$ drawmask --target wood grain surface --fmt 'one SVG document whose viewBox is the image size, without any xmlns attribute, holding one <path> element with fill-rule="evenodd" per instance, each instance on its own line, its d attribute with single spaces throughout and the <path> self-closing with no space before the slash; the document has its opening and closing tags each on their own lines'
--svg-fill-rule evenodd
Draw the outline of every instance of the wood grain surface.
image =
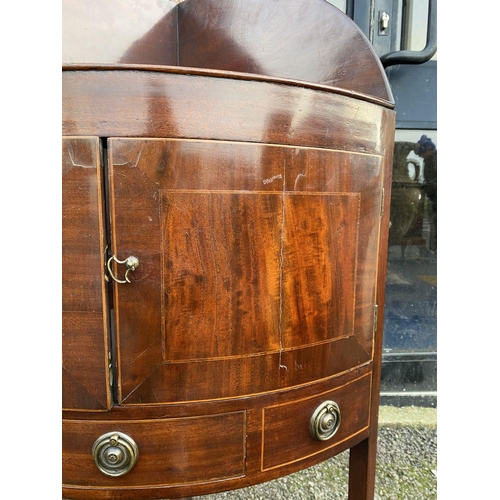
<svg viewBox="0 0 500 500">
<path fill-rule="evenodd" d="M 74 409 L 103 410 L 111 406 L 107 365 L 108 349 L 107 310 L 106 292 L 103 280 L 105 235 L 103 220 L 100 155 L 98 138 L 68 137 L 62 140 L 62 299 L 63 408 Z"/>
<path fill-rule="evenodd" d="M 139 411 L 129 408 L 125 412 L 117 406 L 107 414 L 74 419 L 69 417 L 63 421 L 64 498 L 76 498 L 83 499 L 117 497 L 142 499 L 155 498 L 177 498 L 233 489 L 272 479 L 310 466 L 360 443 L 368 436 L 366 402 L 371 385 L 370 370 L 361 369 L 339 377 L 333 390 L 331 380 L 279 393 L 262 395 L 253 399 L 243 398 L 226 402 L 225 408 L 218 403 L 182 405 L 182 413 L 147 413 L 154 407 L 146 406 Z M 140 449 L 138 462 L 128 474 L 120 478 L 106 477 L 97 470 L 89 452 L 96 438 L 110 430 L 122 432 L 132 437 Z M 340 405 L 342 424 L 332 440 L 324 442 L 314 440 L 308 432 L 308 420 L 318 405 L 329 398 L 334 398 Z"/>
<path fill-rule="evenodd" d="M 210 73 L 199 70 L 174 69 L 166 67 L 121 66 L 114 68 L 99 66 L 88 66 L 63 71 L 62 80 L 63 117 L 63 135 L 96 135 L 102 137 L 163 137 L 196 138 L 320 147 L 374 154 L 385 154 L 383 140 L 385 116 L 389 110 L 380 105 L 380 101 L 361 96 L 352 99 L 350 92 L 291 83 L 286 80 L 276 81 L 256 77 L 242 78 L 223 72 Z"/>
<path fill-rule="evenodd" d="M 84 63 L 161 65 L 228 71 L 309 82 L 362 94 L 395 103 L 382 67 L 369 42 L 353 21 L 325 0 L 254 0 L 250 2 L 238 0 L 186 0 L 178 5 L 168 1 L 152 2 L 122 0 L 90 1 L 63 0 L 63 63 L 71 65 Z M 345 57 L 354 52 L 357 57 Z"/>
<path fill-rule="evenodd" d="M 380 157 L 331 151 L 212 141 L 111 139 L 109 143 L 113 251 L 121 259 L 134 254 L 142 263 L 132 276 L 132 286 L 115 286 L 116 323 L 120 360 L 119 382 L 122 401 L 128 404 L 172 402 L 175 398 L 208 399 L 254 394 L 316 380 L 305 371 L 305 365 L 317 377 L 319 368 L 298 362 L 308 356 L 300 350 L 317 346 L 315 354 L 325 361 L 331 349 L 338 353 L 351 335 L 360 348 L 350 347 L 352 365 L 323 363 L 319 371 L 324 378 L 354 367 L 371 359 L 380 207 Z"/>
<path fill-rule="evenodd" d="M 64 0 L 62 100 L 63 176 L 63 497 L 78 500 L 179 498 L 239 488 L 289 474 L 351 449 L 349 500 L 373 500 L 374 488 L 384 295 L 395 113 L 387 78 L 370 45 L 353 22 L 324 0 L 187 0 L 179 4 L 120 0 L 79 2 Z M 129 473 L 119 478 L 103 475 L 92 460 L 92 445 L 100 435 L 113 431 L 128 433 L 139 445 L 139 461 Z M 334 399 L 341 408 L 342 424 L 331 441 L 316 441 L 308 430 L 313 411 L 326 399 Z M 129 273 L 130 283 L 106 283 L 106 261 L 112 254 L 119 260 L 137 256 L 140 266 Z M 124 277 L 124 264 L 113 264 L 114 275 Z"/>
</svg>

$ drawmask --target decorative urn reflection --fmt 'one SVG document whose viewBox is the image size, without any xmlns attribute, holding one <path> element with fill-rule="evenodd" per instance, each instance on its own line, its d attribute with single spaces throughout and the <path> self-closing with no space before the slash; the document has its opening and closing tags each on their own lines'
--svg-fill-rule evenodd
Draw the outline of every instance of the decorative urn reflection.
<svg viewBox="0 0 500 500">
<path fill-rule="evenodd" d="M 409 238 L 422 238 L 421 224 L 422 220 L 424 198 L 421 186 L 419 181 L 420 171 L 420 163 L 419 159 L 410 155 L 414 151 L 415 143 L 411 142 L 396 142 L 394 150 L 393 177 L 391 203 L 391 208 L 389 240 L 389 245 L 405 245 L 410 243 Z"/>
</svg>

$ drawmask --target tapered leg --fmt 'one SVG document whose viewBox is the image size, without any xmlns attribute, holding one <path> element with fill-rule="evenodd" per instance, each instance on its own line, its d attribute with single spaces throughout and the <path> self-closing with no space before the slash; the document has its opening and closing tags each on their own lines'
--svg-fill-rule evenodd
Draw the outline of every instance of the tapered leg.
<svg viewBox="0 0 500 500">
<path fill-rule="evenodd" d="M 349 489 L 348 500 L 374 500 L 375 481 L 377 436 L 375 431 L 375 435 L 372 434 L 366 439 L 354 447 L 350 449 L 349 480 Z"/>
</svg>

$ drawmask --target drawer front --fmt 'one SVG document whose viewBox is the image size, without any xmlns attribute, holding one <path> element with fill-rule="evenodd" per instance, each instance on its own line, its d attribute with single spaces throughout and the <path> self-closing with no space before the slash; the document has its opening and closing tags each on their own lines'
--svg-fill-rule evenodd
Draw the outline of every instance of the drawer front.
<svg viewBox="0 0 500 500">
<path fill-rule="evenodd" d="M 263 471 L 287 465 L 318 454 L 336 446 L 366 430 L 369 424 L 369 408 L 371 375 L 369 374 L 334 390 L 296 401 L 267 407 L 263 411 L 263 450 L 261 467 Z M 311 419 L 317 408 L 326 401 L 332 401 L 338 404 L 340 411 L 340 425 L 337 431 L 330 439 L 323 441 L 313 438 L 309 429 Z"/>
<path fill-rule="evenodd" d="M 218 481 L 240 477 L 245 474 L 246 422 L 246 412 L 238 412 L 196 417 L 131 421 L 63 421 L 63 482 L 66 487 L 102 488 L 157 487 Z M 125 475 L 118 477 L 109 477 L 98 470 L 92 456 L 93 443 L 101 436 L 114 431 L 124 433 L 134 440 L 138 448 L 138 460 L 134 467 Z"/>
</svg>

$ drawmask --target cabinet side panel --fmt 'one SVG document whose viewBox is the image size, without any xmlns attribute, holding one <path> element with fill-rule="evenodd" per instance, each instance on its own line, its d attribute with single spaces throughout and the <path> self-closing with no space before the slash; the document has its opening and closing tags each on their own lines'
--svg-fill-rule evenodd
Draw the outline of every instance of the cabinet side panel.
<svg viewBox="0 0 500 500">
<path fill-rule="evenodd" d="M 108 388 L 106 311 L 103 276 L 104 263 L 103 258 L 104 247 L 102 202 L 101 197 L 101 175 L 99 157 L 99 143 L 97 138 L 64 138 L 62 145 L 62 261 L 62 320 L 63 330 L 62 350 L 63 358 L 63 406 L 68 409 L 104 409 L 110 407 L 110 396 Z"/>
</svg>

